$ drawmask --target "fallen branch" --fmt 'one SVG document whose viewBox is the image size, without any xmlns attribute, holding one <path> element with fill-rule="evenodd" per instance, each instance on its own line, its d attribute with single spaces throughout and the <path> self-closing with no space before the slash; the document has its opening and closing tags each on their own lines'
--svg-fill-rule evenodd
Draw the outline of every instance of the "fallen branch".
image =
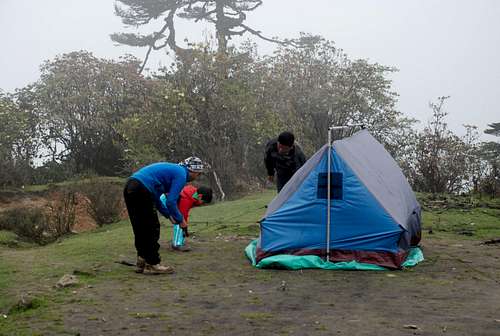
<svg viewBox="0 0 500 336">
<path fill-rule="evenodd" d="M 483 242 L 483 244 L 487 245 L 500 244 L 500 238 L 496 239 L 494 239 L 488 240 Z"/>
</svg>

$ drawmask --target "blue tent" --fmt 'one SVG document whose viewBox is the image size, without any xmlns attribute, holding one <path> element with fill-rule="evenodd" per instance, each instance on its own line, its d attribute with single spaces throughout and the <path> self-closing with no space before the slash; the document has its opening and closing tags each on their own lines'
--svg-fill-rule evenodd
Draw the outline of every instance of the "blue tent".
<svg viewBox="0 0 500 336">
<path fill-rule="evenodd" d="M 419 243 L 421 231 L 421 212 L 420 207 L 411 188 L 398 165 L 380 143 L 365 129 L 348 138 L 335 141 L 331 147 L 326 145 L 311 157 L 302 168 L 298 171 L 269 205 L 266 213 L 261 222 L 261 233 L 255 249 L 255 259 L 257 263 L 268 257 L 279 255 L 315 255 L 323 258 L 327 255 L 326 250 L 329 245 L 328 262 L 348 262 L 352 261 L 395 269 L 401 268 L 411 249 Z M 328 197 L 328 183 L 330 179 L 330 226 L 327 221 Z"/>
</svg>

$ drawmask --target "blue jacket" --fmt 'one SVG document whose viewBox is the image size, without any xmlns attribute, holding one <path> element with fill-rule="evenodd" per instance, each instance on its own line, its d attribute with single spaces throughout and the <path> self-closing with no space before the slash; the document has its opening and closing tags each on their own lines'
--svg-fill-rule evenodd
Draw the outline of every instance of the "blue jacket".
<svg viewBox="0 0 500 336">
<path fill-rule="evenodd" d="M 168 219 L 171 215 L 177 223 L 182 223 L 183 217 L 178 208 L 177 204 L 180 193 L 188 180 L 189 172 L 186 167 L 176 164 L 164 162 L 160 162 L 149 165 L 142 168 L 133 174 L 131 177 L 140 181 L 150 192 L 153 196 L 158 211 Z M 167 198 L 166 207 L 160 200 L 161 194 L 167 194 Z"/>
</svg>

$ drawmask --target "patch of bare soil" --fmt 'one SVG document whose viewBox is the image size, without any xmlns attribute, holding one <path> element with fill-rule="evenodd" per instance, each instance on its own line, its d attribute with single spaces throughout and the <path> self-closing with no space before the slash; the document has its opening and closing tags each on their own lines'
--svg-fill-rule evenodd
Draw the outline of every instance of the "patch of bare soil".
<svg viewBox="0 0 500 336">
<path fill-rule="evenodd" d="M 88 200 L 81 194 L 77 193 L 76 197 L 75 212 L 75 223 L 72 229 L 76 233 L 87 231 L 93 229 L 97 227 L 95 220 L 89 215 L 87 208 L 87 204 Z"/>
<path fill-rule="evenodd" d="M 60 309 L 65 332 L 82 335 L 385 335 L 500 335 L 500 246 L 464 240 L 425 239 L 423 247 L 426 260 L 415 268 L 402 271 L 387 272 L 306 270 L 298 271 L 272 270 L 259 270 L 252 267 L 242 252 L 246 241 L 219 238 L 192 242 L 193 252 L 177 253 L 168 250 L 168 242 L 162 242 L 163 261 L 176 267 L 176 275 L 146 276 L 134 273 L 133 267 L 116 264 L 104 265 L 114 276 L 98 275 L 94 286 L 78 288 L 70 293 Z M 133 250 L 129 258 L 133 261 Z"/>
<path fill-rule="evenodd" d="M 12 210 L 18 208 L 41 208 L 46 206 L 48 202 L 46 198 L 38 196 L 28 196 L 24 197 L 16 197 L 7 199 L 3 198 L 0 202 L 0 213 L 6 211 Z"/>
<path fill-rule="evenodd" d="M 8 198 L 3 197 L 0 201 L 0 213 L 15 209 L 30 209 L 41 208 L 43 209 L 58 202 L 60 202 L 63 196 L 62 193 L 56 191 L 44 196 L 34 195 L 25 195 Z M 96 222 L 89 214 L 87 210 L 87 199 L 81 194 L 77 193 L 75 201 L 75 223 L 72 229 L 75 232 L 84 232 L 96 228 Z"/>
</svg>

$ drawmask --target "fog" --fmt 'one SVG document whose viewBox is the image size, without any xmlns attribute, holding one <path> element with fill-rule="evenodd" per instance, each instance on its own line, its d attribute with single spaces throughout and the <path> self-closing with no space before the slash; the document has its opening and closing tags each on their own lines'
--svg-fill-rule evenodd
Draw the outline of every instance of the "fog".
<svg viewBox="0 0 500 336">
<path fill-rule="evenodd" d="M 398 68 L 399 72 L 392 77 L 394 90 L 400 94 L 398 108 L 407 115 L 419 119 L 425 124 L 432 112 L 427 104 L 439 96 L 450 95 L 445 109 L 451 114 L 447 120 L 452 130 L 463 135 L 461 124 L 476 124 L 482 133 L 488 123 L 498 122 L 500 115 L 497 105 L 500 92 L 500 2 L 493 0 L 472 1 L 442 0 L 397 1 L 393 0 L 362 0 L 348 1 L 326 0 L 305 1 L 293 0 L 264 0 L 263 6 L 248 14 L 247 24 L 267 35 L 293 39 L 301 32 L 321 35 L 333 41 L 352 58 L 361 58 Z M 114 14 L 114 0 L 64 1 L 0 0 L 0 30 L 3 34 L 0 58 L 0 89 L 11 92 L 37 80 L 41 63 L 59 54 L 83 49 L 93 52 L 96 56 L 115 59 L 128 52 L 142 58 L 147 50 L 115 45 L 108 36 L 112 33 L 126 31 L 121 22 Z M 192 41 L 198 41 L 211 32 L 204 26 L 183 23 L 179 20 L 177 30 L 178 41 L 182 41 L 185 37 Z M 152 70 L 171 61 L 163 50 L 152 55 L 149 65 Z M 258 43 L 260 53 L 271 54 L 276 45 L 245 35 Z M 495 138 L 483 135 L 484 141 Z"/>
</svg>

